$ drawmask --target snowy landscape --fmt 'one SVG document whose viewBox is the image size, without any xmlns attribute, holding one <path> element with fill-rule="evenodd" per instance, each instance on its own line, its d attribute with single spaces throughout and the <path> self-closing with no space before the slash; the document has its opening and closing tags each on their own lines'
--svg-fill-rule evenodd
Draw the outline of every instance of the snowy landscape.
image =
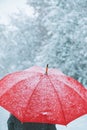
<svg viewBox="0 0 87 130">
<path fill-rule="evenodd" d="M 6 75 L 13 72 L 29 68 L 29 67 L 37 65 L 40 66 L 45 67 L 48 63 L 50 68 L 58 68 L 65 74 L 74 78 L 84 85 L 85 88 L 87 88 L 87 0 L 48 0 L 50 1 L 44 0 L 18 0 L 20 1 L 14 0 L 1 0 L 0 3 L 0 79 Z M 57 124 L 56 126 L 58 130 L 86 130 L 87 128 L 87 115 L 85 115 L 70 123 L 66 126 L 59 125 Z M 4 109 L 5 108 L 0 107 L 0 130 L 7 130 L 7 120 L 9 116 L 9 112 Z"/>
</svg>

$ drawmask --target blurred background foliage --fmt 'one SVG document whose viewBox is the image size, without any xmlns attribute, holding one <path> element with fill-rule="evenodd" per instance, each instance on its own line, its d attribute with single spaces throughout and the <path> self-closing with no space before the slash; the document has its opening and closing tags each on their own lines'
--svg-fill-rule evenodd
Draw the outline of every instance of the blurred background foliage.
<svg viewBox="0 0 87 130">
<path fill-rule="evenodd" d="M 66 74 L 73 77 L 83 84 L 86 88 L 87 86 L 87 78 L 86 80 L 87 72 L 87 0 L 48 0 L 37 0 L 27 0 L 27 5 L 31 6 L 34 11 L 33 12 L 33 17 L 29 17 L 24 13 L 20 11 L 16 13 L 11 17 L 11 21 L 9 25 L 0 24 L 0 78 L 1 78 L 7 74 L 12 72 L 21 70 L 25 69 L 34 65 L 45 67 L 47 63 L 48 65 L 49 63 L 49 67 L 56 68 L 58 68 Z"/>
</svg>

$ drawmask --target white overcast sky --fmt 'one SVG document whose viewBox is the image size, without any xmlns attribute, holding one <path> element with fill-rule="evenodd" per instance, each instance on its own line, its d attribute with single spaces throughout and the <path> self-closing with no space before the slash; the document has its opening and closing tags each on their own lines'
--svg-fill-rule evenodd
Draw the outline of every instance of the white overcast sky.
<svg viewBox="0 0 87 130">
<path fill-rule="evenodd" d="M 32 16 L 33 15 L 33 11 L 32 8 L 26 5 L 26 0 L 0 0 L 0 23 L 8 24 L 10 19 L 9 20 L 9 15 L 10 17 L 13 13 L 18 12 L 18 8 L 20 10 L 24 10 L 22 11 L 25 12 L 27 15 Z"/>
</svg>

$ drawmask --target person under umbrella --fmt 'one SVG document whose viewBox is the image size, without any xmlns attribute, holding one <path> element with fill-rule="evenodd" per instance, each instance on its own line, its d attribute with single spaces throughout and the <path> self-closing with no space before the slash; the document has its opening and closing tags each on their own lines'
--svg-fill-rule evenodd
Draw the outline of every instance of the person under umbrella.
<svg viewBox="0 0 87 130">
<path fill-rule="evenodd" d="M 54 124 L 42 123 L 37 123 L 31 122 L 23 123 L 16 118 L 16 117 L 11 114 L 7 122 L 8 128 L 8 130 L 57 130 L 55 125 Z"/>
<path fill-rule="evenodd" d="M 12 73 L 4 77 L 0 80 L 0 105 L 11 113 L 21 122 L 33 122 L 44 123 L 55 124 L 66 125 L 77 118 L 83 115 L 87 114 L 87 91 L 83 85 L 76 80 L 64 74 L 59 70 L 50 68 L 49 70 L 47 64 L 46 68 L 38 67 L 39 66 L 34 66 L 28 69 L 17 72 Z"/>
</svg>

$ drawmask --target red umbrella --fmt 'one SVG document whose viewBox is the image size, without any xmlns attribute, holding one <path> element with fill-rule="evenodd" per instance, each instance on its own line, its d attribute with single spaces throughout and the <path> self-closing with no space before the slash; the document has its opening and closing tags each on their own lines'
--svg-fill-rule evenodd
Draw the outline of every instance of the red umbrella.
<svg viewBox="0 0 87 130">
<path fill-rule="evenodd" d="M 73 120 L 87 113 L 87 92 L 85 88 L 79 82 L 72 78 L 67 76 L 60 71 L 56 69 L 49 69 L 49 71 L 47 66 L 46 71 L 46 73 L 44 68 L 36 67 L 31 67 L 31 68 L 20 72 L 16 72 L 8 75 L 1 79 L 0 84 L 0 105 L 6 109 L 19 119 L 22 122 L 39 122 L 46 123 L 59 124 L 66 125 Z"/>
</svg>

